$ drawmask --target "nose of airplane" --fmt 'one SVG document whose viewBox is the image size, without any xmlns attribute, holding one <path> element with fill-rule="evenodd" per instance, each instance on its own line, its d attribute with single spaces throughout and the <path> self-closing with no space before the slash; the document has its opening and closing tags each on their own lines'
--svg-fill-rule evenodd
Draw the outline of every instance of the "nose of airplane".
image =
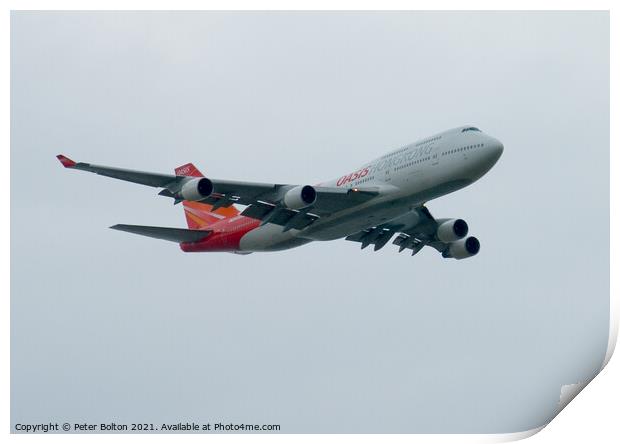
<svg viewBox="0 0 620 444">
<path fill-rule="evenodd" d="M 503 153 L 504 145 L 498 140 L 488 136 L 484 138 L 483 148 L 481 147 L 477 154 L 472 156 L 469 165 L 469 167 L 466 173 L 468 178 L 472 180 L 476 180 L 490 170 L 496 163 Z"/>
<path fill-rule="evenodd" d="M 494 138 L 489 138 L 489 140 L 487 148 L 487 152 L 488 160 L 491 164 L 495 164 L 502 154 L 504 149 L 502 142 Z"/>
<path fill-rule="evenodd" d="M 496 151 L 496 155 L 499 160 L 499 157 L 503 154 L 504 148 L 504 147 L 503 143 L 498 140 L 496 140 L 496 144 L 494 146 L 494 150 Z"/>
</svg>

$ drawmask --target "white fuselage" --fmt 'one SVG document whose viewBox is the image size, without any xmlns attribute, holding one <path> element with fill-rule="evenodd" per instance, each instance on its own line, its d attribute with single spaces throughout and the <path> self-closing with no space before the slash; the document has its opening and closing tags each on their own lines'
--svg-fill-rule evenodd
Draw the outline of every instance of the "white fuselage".
<svg viewBox="0 0 620 444">
<path fill-rule="evenodd" d="M 321 218 L 304 230 L 283 231 L 281 226 L 268 223 L 249 232 L 242 237 L 240 243 L 241 251 L 273 251 L 291 248 L 316 240 L 333 240 L 404 216 L 427 201 L 458 190 L 474 182 L 491 169 L 503 152 L 502 142 L 474 128 L 465 126 L 443 132 L 392 151 L 339 178 L 319 184 L 319 186 L 349 188 L 379 188 L 380 195 L 366 203 Z"/>
</svg>

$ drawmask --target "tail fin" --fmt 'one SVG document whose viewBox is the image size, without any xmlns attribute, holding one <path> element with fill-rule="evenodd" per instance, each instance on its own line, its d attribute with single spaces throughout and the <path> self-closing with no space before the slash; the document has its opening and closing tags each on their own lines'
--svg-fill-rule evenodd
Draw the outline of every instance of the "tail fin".
<svg viewBox="0 0 620 444">
<path fill-rule="evenodd" d="M 204 176 L 192 163 L 188 163 L 183 165 L 176 168 L 175 169 L 175 175 L 178 176 L 205 177 Z"/>
<path fill-rule="evenodd" d="M 206 204 L 193 201 L 182 201 L 183 205 L 188 227 L 191 229 L 202 229 L 214 223 L 227 218 L 233 217 L 239 214 L 239 210 L 233 205 L 229 207 L 222 207 L 212 211 L 213 206 Z M 175 175 L 180 176 L 205 177 L 191 162 L 175 169 Z"/>
</svg>

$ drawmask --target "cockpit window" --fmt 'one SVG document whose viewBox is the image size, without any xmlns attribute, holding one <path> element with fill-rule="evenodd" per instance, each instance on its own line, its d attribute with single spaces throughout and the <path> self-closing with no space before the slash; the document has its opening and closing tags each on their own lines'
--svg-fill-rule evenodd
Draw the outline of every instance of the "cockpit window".
<svg viewBox="0 0 620 444">
<path fill-rule="evenodd" d="M 463 132 L 470 131 L 475 131 L 480 132 L 480 130 L 478 128 L 474 127 L 467 127 L 469 128 L 465 128 L 461 131 Z"/>
</svg>

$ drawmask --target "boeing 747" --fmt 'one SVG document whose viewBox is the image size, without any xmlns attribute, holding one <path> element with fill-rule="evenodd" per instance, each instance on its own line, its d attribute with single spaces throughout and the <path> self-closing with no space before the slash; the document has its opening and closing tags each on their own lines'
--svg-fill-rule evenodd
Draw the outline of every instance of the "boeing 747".
<svg viewBox="0 0 620 444">
<path fill-rule="evenodd" d="M 175 174 L 161 174 L 76 162 L 63 155 L 57 156 L 64 167 L 88 172 L 162 189 L 158 194 L 183 204 L 188 228 L 173 228 L 120 224 L 110 228 L 146 236 L 176 242 L 184 252 L 231 252 L 241 254 L 291 249 L 314 241 L 344 239 L 360 243 L 362 249 L 372 245 L 376 252 L 392 240 L 401 252 L 408 249 L 413 256 L 425 246 L 433 247 L 445 258 L 463 259 L 476 255 L 481 247 L 478 239 L 468 235 L 468 224 L 461 218 L 434 218 L 425 206 L 427 202 L 470 185 L 489 171 L 499 159 L 503 151 L 503 143 L 472 126 L 463 126 L 440 133 L 394 150 L 335 179 L 314 185 L 259 183 L 207 178 L 191 163 L 175 168 Z"/>
</svg>

